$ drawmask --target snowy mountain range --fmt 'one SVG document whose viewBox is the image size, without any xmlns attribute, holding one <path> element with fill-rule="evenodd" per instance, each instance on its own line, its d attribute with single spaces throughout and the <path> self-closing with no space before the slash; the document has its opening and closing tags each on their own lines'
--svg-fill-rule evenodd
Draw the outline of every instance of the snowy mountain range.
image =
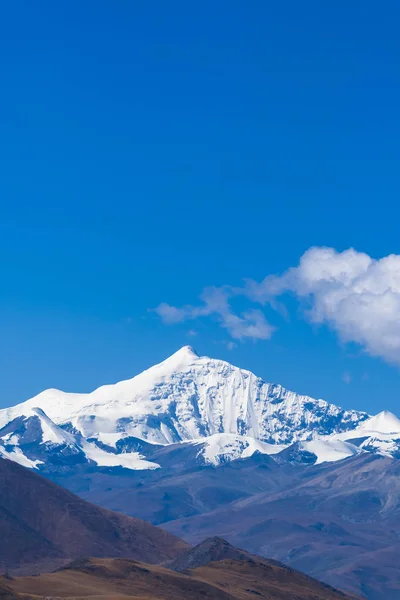
<svg viewBox="0 0 400 600">
<path fill-rule="evenodd" d="M 236 459 L 249 457 L 256 452 L 273 455 L 275 460 L 309 464 L 340 460 L 365 451 L 400 458 L 400 419 L 386 411 L 372 417 L 366 413 L 343 409 L 327 402 L 300 395 L 264 381 L 250 372 L 223 361 L 199 356 L 187 345 L 161 363 L 126 381 L 103 386 L 88 394 L 68 393 L 53 389 L 47 390 L 21 404 L 0 411 L 0 455 L 30 467 L 45 471 L 57 471 L 81 464 L 134 469 L 156 469 L 160 467 L 157 457 L 165 446 L 176 446 L 179 451 L 188 451 L 199 464 L 218 464 Z"/>
</svg>

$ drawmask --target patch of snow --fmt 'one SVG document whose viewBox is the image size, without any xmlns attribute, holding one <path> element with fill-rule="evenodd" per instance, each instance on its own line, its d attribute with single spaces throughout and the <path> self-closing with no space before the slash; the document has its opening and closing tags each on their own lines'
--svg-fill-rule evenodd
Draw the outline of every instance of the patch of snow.
<svg viewBox="0 0 400 600">
<path fill-rule="evenodd" d="M 99 447 L 94 443 L 84 441 L 82 448 L 88 459 L 93 461 L 99 466 L 112 467 L 116 467 L 118 466 L 133 470 L 137 470 L 156 469 L 161 467 L 158 464 L 145 460 L 143 456 L 138 452 L 117 454 L 107 452 Z"/>
<path fill-rule="evenodd" d="M 93 437 L 99 441 L 107 446 L 111 447 L 116 448 L 116 445 L 119 440 L 127 436 L 120 433 L 97 432 L 96 433 L 88 437 Z"/>
<path fill-rule="evenodd" d="M 38 464 L 43 464 L 43 461 L 37 460 L 31 460 L 25 456 L 22 452 L 18 447 L 14 448 L 11 452 L 6 451 L 3 447 L 0 446 L 0 456 L 15 462 L 25 467 L 30 468 L 37 468 Z"/>
<path fill-rule="evenodd" d="M 361 451 L 358 447 L 350 443 L 345 442 L 338 440 L 317 439 L 310 441 L 301 443 L 300 448 L 317 456 L 317 460 L 315 464 L 320 464 L 326 462 L 333 462 L 341 460 L 360 453 Z"/>
<path fill-rule="evenodd" d="M 370 437 L 365 440 L 359 447 L 368 451 L 373 451 L 384 456 L 391 457 L 395 456 L 400 457 L 400 436 L 396 437 L 392 437 L 388 435 L 381 434 L 379 437 L 375 436 Z"/>
<path fill-rule="evenodd" d="M 234 434 L 229 434 L 224 433 L 220 434 L 215 434 L 207 438 L 198 440 L 192 443 L 202 447 L 198 455 L 201 455 L 208 464 L 218 465 L 222 462 L 226 462 L 242 458 L 250 457 L 256 452 L 269 455 L 278 453 L 287 447 L 283 445 L 271 444 L 264 443 L 250 437 L 239 436 Z"/>
<path fill-rule="evenodd" d="M 17 435 L 11 432 L 5 435 L 1 438 L 6 445 L 10 445 L 17 446 L 19 442 L 19 439 Z"/>
</svg>

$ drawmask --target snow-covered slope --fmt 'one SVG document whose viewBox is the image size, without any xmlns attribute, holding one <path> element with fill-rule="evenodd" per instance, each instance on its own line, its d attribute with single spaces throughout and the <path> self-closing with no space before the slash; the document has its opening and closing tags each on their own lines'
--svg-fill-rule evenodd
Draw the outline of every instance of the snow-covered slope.
<svg viewBox="0 0 400 600">
<path fill-rule="evenodd" d="M 227 462 L 241 458 L 246 458 L 251 456 L 256 452 L 269 455 L 273 455 L 282 451 L 287 446 L 276 444 L 268 444 L 251 437 L 228 433 L 222 433 L 218 434 L 214 434 L 206 438 L 192 443 L 200 448 L 197 457 L 201 456 L 206 464 L 218 465 Z"/>
<path fill-rule="evenodd" d="M 326 462 L 335 462 L 355 455 L 361 452 L 356 446 L 350 443 L 332 439 L 317 439 L 306 442 L 300 442 L 301 449 L 318 457 L 314 464 L 318 464 Z"/>
<path fill-rule="evenodd" d="M 362 450 L 377 453 L 382 455 L 400 458 L 400 420 L 392 413 L 385 410 L 361 423 L 358 427 L 352 430 L 333 435 L 332 439 L 340 440 L 349 442 L 357 446 Z"/>
<path fill-rule="evenodd" d="M 336 441 L 324 455 L 331 457 L 350 456 L 352 451 L 347 441 L 354 437 L 354 433 L 367 426 L 371 429 L 400 430 L 400 421 L 394 417 L 370 417 L 365 413 L 342 409 L 334 405 L 286 390 L 280 386 L 264 382 L 253 374 L 223 361 L 199 356 L 190 347 L 186 346 L 164 361 L 129 380 L 103 386 L 88 394 L 76 394 L 50 389 L 19 405 L 0 411 L 0 437 L 7 452 L 22 448 L 28 438 L 31 445 L 34 439 L 52 453 L 55 446 L 70 455 L 79 456 L 103 466 L 122 466 L 130 468 L 157 468 L 157 464 L 146 461 L 144 456 L 132 450 L 140 439 L 153 445 L 208 440 L 202 448 L 203 458 L 214 464 L 234 458 L 249 456 L 256 451 L 272 454 L 291 444 L 334 436 Z M 42 454 L 28 457 L 43 459 Z M 320 462 L 321 447 L 316 454 Z"/>
<path fill-rule="evenodd" d="M 38 465 L 43 464 L 42 461 L 36 460 L 31 460 L 24 455 L 20 448 L 16 447 L 11 451 L 9 453 L 4 447 L 0 446 L 0 457 L 10 460 L 28 468 L 36 468 Z"/>
</svg>

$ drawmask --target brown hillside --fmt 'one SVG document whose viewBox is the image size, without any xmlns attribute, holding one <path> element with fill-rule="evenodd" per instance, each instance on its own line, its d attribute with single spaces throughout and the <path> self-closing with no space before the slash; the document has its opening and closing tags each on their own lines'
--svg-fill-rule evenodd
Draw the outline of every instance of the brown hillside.
<svg viewBox="0 0 400 600">
<path fill-rule="evenodd" d="M 34 568 L 35 564 L 39 570 L 47 570 L 75 558 L 86 556 L 103 556 L 127 557 L 153 563 L 157 563 L 174 558 L 189 545 L 170 534 L 145 522 L 98 507 L 83 500 L 55 484 L 31 471 L 13 462 L 1 458 L 0 466 L 0 567 L 3 571 L 20 567 Z"/>
<path fill-rule="evenodd" d="M 159 566 L 150 565 L 126 559 L 102 559 L 96 558 L 77 561 L 57 572 L 33 577 L 25 577 L 12 579 L 5 582 L 13 592 L 18 600 L 22 598 L 53 597 L 86 600 L 123 600 L 127 598 L 134 598 L 142 600 L 243 600 L 339 600 L 350 600 L 350 596 L 345 595 L 292 569 L 288 569 L 281 565 L 263 560 L 226 560 L 213 562 L 184 574 L 175 572 Z"/>
</svg>

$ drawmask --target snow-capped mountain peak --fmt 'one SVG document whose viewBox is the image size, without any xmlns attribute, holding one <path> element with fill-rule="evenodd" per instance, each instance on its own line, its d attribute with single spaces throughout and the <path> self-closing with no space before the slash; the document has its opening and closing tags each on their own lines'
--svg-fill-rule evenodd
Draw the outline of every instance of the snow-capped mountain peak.
<svg viewBox="0 0 400 600">
<path fill-rule="evenodd" d="M 31 439 L 35 430 L 42 443 L 74 446 L 84 455 L 99 464 L 124 466 L 128 463 L 136 468 L 146 468 L 143 455 L 123 459 L 107 458 L 106 454 L 116 455 L 137 450 L 143 443 L 164 445 L 186 442 L 207 441 L 205 456 L 210 463 L 217 464 L 220 456 L 245 457 L 253 450 L 271 454 L 294 443 L 305 443 L 316 439 L 331 438 L 346 442 L 355 437 L 365 438 L 371 427 L 400 432 L 400 420 L 390 413 L 385 412 L 373 417 L 361 412 L 346 410 L 322 400 L 318 400 L 289 391 L 279 385 L 267 383 L 252 373 L 220 360 L 200 356 L 189 346 L 184 346 L 170 357 L 130 379 L 100 387 L 88 394 L 63 392 L 55 389 L 49 389 L 19 405 L 0 411 L 0 438 L 10 452 L 10 439 Z M 329 442 L 328 457 L 352 455 L 360 450 Z M 11 435 L 14 429 L 18 429 L 20 438 Z M 29 437 L 26 431 L 28 418 L 30 425 Z M 318 444 L 317 456 L 322 455 Z"/>
<path fill-rule="evenodd" d="M 154 367 L 150 367 L 152 369 L 165 367 L 174 370 L 179 370 L 180 368 L 184 368 L 199 359 L 200 357 L 194 349 L 190 345 L 186 345 L 181 348 L 165 360 Z"/>
<path fill-rule="evenodd" d="M 69 433 L 58 426 L 51 420 L 41 408 L 35 407 L 32 410 L 32 414 L 36 416 L 39 419 L 42 431 L 42 443 L 49 442 L 56 444 L 60 444 L 75 445 L 75 440 L 73 436 Z"/>
<path fill-rule="evenodd" d="M 365 421 L 361 426 L 363 430 L 391 434 L 400 434 L 400 419 L 391 412 L 386 410 L 385 410 Z"/>
<path fill-rule="evenodd" d="M 361 450 L 372 452 L 386 456 L 400 458 L 400 420 L 391 412 L 385 410 L 365 420 L 352 430 L 330 436 L 335 439 L 349 442 L 357 445 Z"/>
</svg>

